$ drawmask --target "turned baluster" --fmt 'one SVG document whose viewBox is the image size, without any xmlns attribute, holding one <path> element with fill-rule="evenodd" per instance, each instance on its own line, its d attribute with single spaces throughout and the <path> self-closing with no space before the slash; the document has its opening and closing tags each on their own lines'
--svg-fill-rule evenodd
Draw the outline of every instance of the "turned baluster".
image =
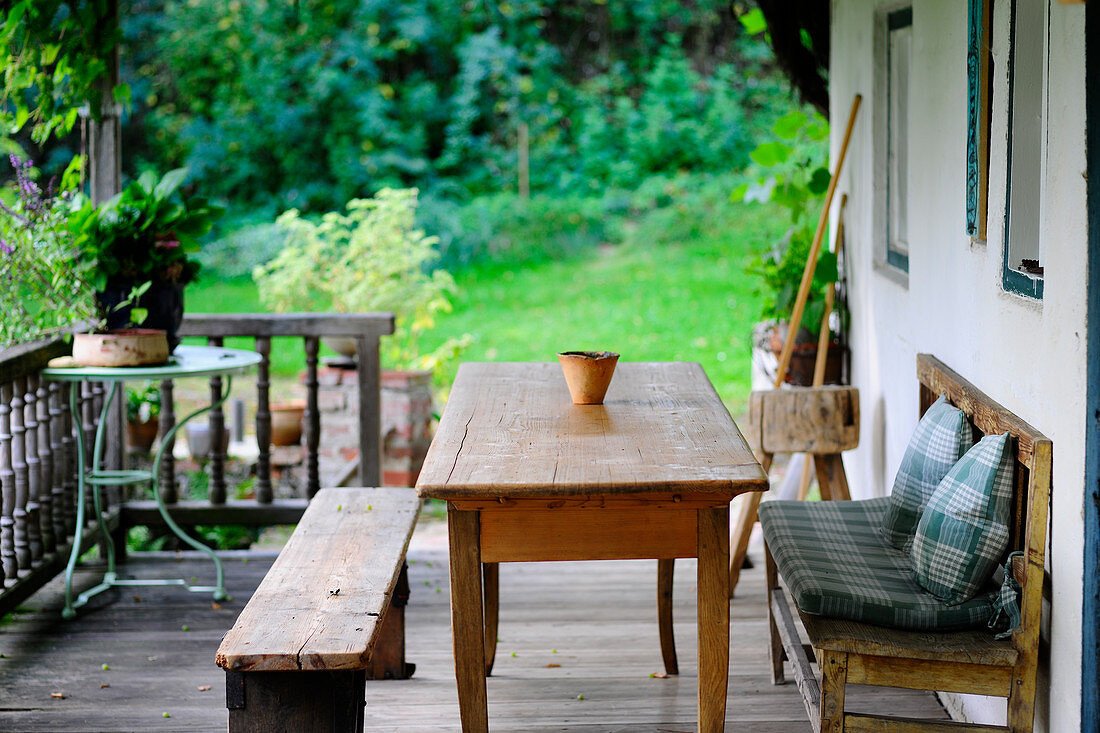
<svg viewBox="0 0 1100 733">
<path fill-rule="evenodd" d="M 49 408 L 47 382 L 35 374 L 31 376 L 30 391 L 35 394 L 38 454 L 39 458 L 39 472 L 40 480 L 37 494 L 39 506 L 39 526 L 44 553 L 53 553 L 56 549 L 56 540 L 54 532 L 53 499 L 53 481 L 54 465 L 51 441 L 51 418 Z"/>
<path fill-rule="evenodd" d="M 27 505 L 28 501 L 28 475 L 26 459 L 24 412 L 25 378 L 17 378 L 13 384 L 11 400 L 11 458 L 15 489 L 15 502 L 13 511 L 15 556 L 17 575 L 23 575 L 29 572 L 31 565 L 31 553 L 28 535 Z"/>
<path fill-rule="evenodd" d="M 98 411 L 95 398 L 97 385 L 91 382 L 85 381 L 81 383 L 82 388 L 81 399 L 79 406 L 81 413 L 81 424 L 83 432 L 84 450 L 83 455 L 79 457 L 85 467 L 90 466 L 93 471 L 96 467 L 92 465 L 95 433 Z M 84 510 L 85 526 L 96 517 L 95 512 L 93 492 L 89 489 L 85 491 L 85 506 Z M 85 527 L 78 527 L 75 531 L 82 532 Z"/>
<path fill-rule="evenodd" d="M 225 436 L 225 425 L 224 414 L 221 403 L 223 381 L 221 376 L 211 376 L 210 381 L 210 397 L 213 408 L 209 414 L 209 418 L 211 454 L 208 499 L 210 503 L 219 505 L 225 503 L 227 490 L 225 476 L 226 451 L 223 447 Z M 213 346 L 223 346 L 223 339 L 219 337 L 210 337 L 207 342 Z"/>
<path fill-rule="evenodd" d="M 41 475 L 41 464 L 38 452 L 38 437 L 36 376 L 27 376 L 22 381 L 24 392 L 24 446 L 28 480 L 27 509 L 27 533 L 32 565 L 37 563 L 43 556 L 43 543 L 41 527 L 41 505 L 38 499 L 42 490 Z"/>
<path fill-rule="evenodd" d="M 49 485 L 52 495 L 51 508 L 52 533 L 55 539 L 55 546 L 63 546 L 67 536 L 65 480 L 71 469 L 66 460 L 63 438 L 64 421 L 61 403 L 63 396 L 60 383 L 50 381 L 48 385 L 48 430 L 52 461 L 51 481 Z"/>
<path fill-rule="evenodd" d="M 304 419 L 304 435 L 307 453 L 306 455 L 307 483 L 306 489 L 308 498 L 312 498 L 320 488 L 319 473 L 319 441 L 320 435 L 318 393 L 318 360 L 319 338 L 312 336 L 308 336 L 304 338 L 307 368 L 305 385 L 307 389 L 307 395 Z"/>
<path fill-rule="evenodd" d="M 271 414 L 269 405 L 270 391 L 270 363 L 271 341 L 270 337 L 256 337 L 255 342 L 255 350 L 261 355 L 262 359 L 258 367 L 257 386 L 256 435 L 258 450 L 256 473 L 255 498 L 259 504 L 270 504 L 273 500 L 273 491 L 271 479 Z"/>
<path fill-rule="evenodd" d="M 12 466 L 11 406 L 13 387 L 10 382 L 0 383 L 0 493 L 2 493 L 2 506 L 0 506 L 0 564 L 5 585 L 10 585 L 15 582 L 18 569 L 14 543 L 14 514 L 16 499 L 14 472 Z"/>
<path fill-rule="evenodd" d="M 158 480 L 159 491 L 163 500 L 167 505 L 177 503 L 178 495 L 175 478 L 175 463 L 173 454 L 175 442 L 175 433 L 170 439 L 166 438 L 175 425 L 176 421 L 174 407 L 173 384 L 172 380 L 165 380 L 160 382 L 161 407 L 159 419 L 159 432 L 163 447 L 162 458 Z"/>
<path fill-rule="evenodd" d="M 64 470 L 62 475 L 63 485 L 63 511 L 64 531 L 63 535 L 66 539 L 75 534 L 76 504 L 78 490 L 77 473 L 77 461 L 81 458 L 76 455 L 75 427 L 70 400 L 72 391 L 79 386 L 64 382 L 59 391 L 59 400 L 61 415 L 61 439 Z"/>
</svg>

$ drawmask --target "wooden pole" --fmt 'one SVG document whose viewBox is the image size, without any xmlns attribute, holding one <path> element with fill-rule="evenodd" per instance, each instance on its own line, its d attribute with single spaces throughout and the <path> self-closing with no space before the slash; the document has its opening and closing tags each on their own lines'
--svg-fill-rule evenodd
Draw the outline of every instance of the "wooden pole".
<svg viewBox="0 0 1100 733">
<path fill-rule="evenodd" d="M 822 386 L 824 382 L 828 351 L 830 341 L 828 324 L 835 298 L 835 283 L 829 283 L 826 290 L 825 299 L 825 306 L 823 314 L 813 377 L 812 386 L 817 387 Z M 799 500 L 806 500 L 812 475 L 813 455 L 807 455 L 803 467 L 798 495 Z M 841 198 L 838 219 L 838 223 L 834 248 L 834 252 L 839 256 L 843 245 L 844 229 L 844 214 L 847 202 L 847 194 L 843 194 Z"/>
<path fill-rule="evenodd" d="M 529 199 L 530 194 L 529 171 L 529 132 L 527 123 L 519 122 L 517 131 L 518 143 L 518 185 L 520 198 L 525 201 Z"/>
<path fill-rule="evenodd" d="M 835 300 L 836 283 L 832 282 L 827 285 L 825 296 L 825 305 L 823 313 L 813 380 L 813 387 L 822 386 L 824 382 L 828 351 L 830 340 L 829 320 L 832 312 Z M 839 258 L 843 246 L 844 228 L 844 214 L 848 198 L 847 194 L 843 194 L 840 203 L 834 249 L 834 254 Z"/>
<path fill-rule="evenodd" d="M 798 332 L 824 235 L 829 213 L 847 151 L 862 98 L 858 93 L 854 99 L 838 156 L 836 167 L 832 174 L 825 198 L 824 204 L 797 295 L 783 350 L 780 357 L 774 387 L 779 389 L 785 378 L 793 350 L 795 337 Z"/>
</svg>

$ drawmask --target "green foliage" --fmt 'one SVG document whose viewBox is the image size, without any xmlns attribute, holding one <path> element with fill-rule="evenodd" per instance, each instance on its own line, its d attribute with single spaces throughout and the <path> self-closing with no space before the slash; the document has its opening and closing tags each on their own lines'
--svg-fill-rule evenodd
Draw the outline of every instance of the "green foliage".
<svg viewBox="0 0 1100 733">
<path fill-rule="evenodd" d="M 0 190 L 0 310 L 4 315 L 0 320 L 0 348 L 61 333 L 75 324 L 94 318 L 96 312 L 87 264 L 78 255 L 79 250 L 67 228 L 73 209 L 73 192 L 79 173 L 77 160 L 57 189 L 52 181 L 43 188 L 36 182 L 37 172 L 30 163 L 11 156 L 15 179 L 10 186 Z"/>
<path fill-rule="evenodd" d="M 432 199 L 462 205 L 472 196 L 517 190 L 517 126 L 529 129 L 531 190 L 552 195 L 587 195 L 608 186 L 634 187 L 654 172 L 670 175 L 682 170 L 721 172 L 743 168 L 755 134 L 778 116 L 784 95 L 764 41 L 749 37 L 727 8 L 686 6 L 673 0 L 647 0 L 591 5 L 525 0 L 503 4 L 467 4 L 428 0 L 395 3 L 378 0 L 254 0 L 136 0 L 124 16 L 126 77 L 134 81 L 134 123 L 142 132 L 126 148 L 159 165 L 188 165 L 205 191 L 245 207 L 312 212 L 329 210 L 387 187 L 417 187 Z"/>
<path fill-rule="evenodd" d="M 208 203 L 206 197 L 184 194 L 180 187 L 187 175 L 187 169 L 175 169 L 159 178 L 149 170 L 109 200 L 98 206 L 88 200 L 70 217 L 69 226 L 78 249 L 91 268 L 91 281 L 96 290 L 156 280 L 184 284 L 194 281 L 200 265 L 188 255 L 198 249 L 200 237 L 208 232 L 213 222 L 224 210 Z"/>
<path fill-rule="evenodd" d="M 436 238 L 413 226 L 417 195 L 416 189 L 382 189 L 375 198 L 348 201 L 347 213 L 329 212 L 316 224 L 301 217 L 296 209 L 279 216 L 278 224 L 286 233 L 285 247 L 270 263 L 256 268 L 254 275 L 264 303 L 275 311 L 393 312 L 396 318 L 395 334 L 383 346 L 383 360 L 392 368 L 424 368 L 418 345 L 419 336 L 433 326 L 436 314 L 451 309 L 447 295 L 455 290 L 453 278 L 443 270 L 428 271 L 428 267 L 437 257 Z M 458 344 L 446 343 L 440 349 L 452 353 Z M 442 353 L 427 356 L 438 361 Z"/>
<path fill-rule="evenodd" d="M 128 386 L 126 390 L 126 412 L 127 420 L 131 422 L 144 422 L 155 419 L 159 416 L 161 405 L 161 398 L 158 386 L 148 381 L 140 390 Z"/>
<path fill-rule="evenodd" d="M 104 81 L 108 76 L 108 59 L 121 36 L 117 20 L 110 16 L 108 2 L 84 0 L 10 0 L 0 4 L 0 66 L 4 69 L 0 100 L 0 140 L 29 126 L 34 141 L 41 143 L 52 135 L 63 135 L 74 127 L 80 106 L 86 104 L 97 120 L 104 104 Z M 111 102 L 126 105 L 130 98 L 130 89 L 125 83 L 110 89 Z"/>
<path fill-rule="evenodd" d="M 737 187 L 731 197 L 749 202 L 771 202 L 787 209 L 790 225 L 784 235 L 753 261 L 751 267 L 762 279 L 762 317 L 789 322 L 808 257 L 830 179 L 827 163 L 828 122 L 816 113 L 811 116 L 800 110 L 792 110 L 777 120 L 773 127 L 774 140 L 764 141 L 749 155 L 762 172 L 757 181 Z M 816 338 L 821 329 L 826 285 L 837 281 L 839 276 L 836 256 L 823 245 L 815 267 L 811 286 L 800 325 Z"/>
</svg>

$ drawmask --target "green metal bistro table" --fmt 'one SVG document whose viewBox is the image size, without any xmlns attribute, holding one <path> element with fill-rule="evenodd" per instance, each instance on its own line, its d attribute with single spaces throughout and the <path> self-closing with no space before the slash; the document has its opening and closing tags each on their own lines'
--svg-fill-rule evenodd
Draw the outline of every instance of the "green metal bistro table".
<svg viewBox="0 0 1100 733">
<path fill-rule="evenodd" d="M 232 384 L 232 376 L 249 371 L 261 362 L 261 355 L 250 351 L 208 346 L 178 346 L 165 365 L 146 367 L 110 368 L 102 367 L 46 368 L 41 375 L 48 380 L 68 382 L 96 381 L 110 384 L 96 431 L 90 467 L 85 465 L 84 437 L 78 406 L 78 390 L 70 389 L 70 408 L 75 424 L 78 488 L 76 532 L 65 574 L 65 605 L 63 616 L 67 619 L 75 618 L 75 609 L 84 605 L 94 596 L 113 587 L 164 585 L 181 586 L 192 592 L 212 592 L 215 600 L 226 599 L 222 563 L 213 550 L 188 536 L 171 517 L 161 495 L 158 484 L 159 470 L 166 446 L 173 444 L 172 437 L 189 421 L 220 406 L 228 397 Z M 116 574 L 114 546 L 102 519 L 101 486 L 127 485 L 150 483 L 160 513 L 169 529 L 185 543 L 209 556 L 216 568 L 216 586 L 191 585 L 182 579 L 119 579 Z M 168 432 L 156 451 L 151 470 L 112 470 L 100 468 L 103 452 L 105 418 L 122 382 L 138 380 L 165 380 L 204 376 L 225 376 L 226 383 L 220 399 L 185 416 Z M 72 600 L 72 575 L 81 552 L 87 486 L 91 485 L 97 527 L 103 539 L 107 557 L 107 569 L 101 582 Z"/>
</svg>

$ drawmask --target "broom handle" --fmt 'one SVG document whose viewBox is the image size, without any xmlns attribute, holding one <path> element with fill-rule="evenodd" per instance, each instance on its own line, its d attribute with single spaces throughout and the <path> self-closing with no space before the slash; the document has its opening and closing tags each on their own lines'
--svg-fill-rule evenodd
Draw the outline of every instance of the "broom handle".
<svg viewBox="0 0 1100 733">
<path fill-rule="evenodd" d="M 824 205 L 814 237 L 794 306 L 786 338 L 779 362 L 774 387 L 778 388 L 782 385 L 788 369 L 796 335 L 799 328 L 824 235 L 830 209 L 862 99 L 861 95 L 857 94 L 854 99 L 840 150 L 838 156 L 836 168 L 833 173 L 826 193 Z"/>
</svg>

